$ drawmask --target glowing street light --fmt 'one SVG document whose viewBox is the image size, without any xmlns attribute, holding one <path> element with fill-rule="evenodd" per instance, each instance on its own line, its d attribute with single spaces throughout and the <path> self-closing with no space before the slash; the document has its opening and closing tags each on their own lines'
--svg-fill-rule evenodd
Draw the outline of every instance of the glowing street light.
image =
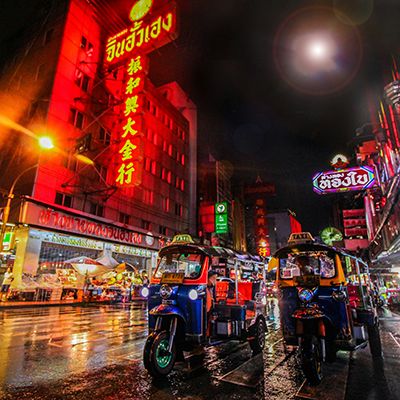
<svg viewBox="0 0 400 400">
<path fill-rule="evenodd" d="M 54 144 L 51 138 L 46 136 L 45 136 L 38 138 L 39 146 L 44 149 L 50 150 L 54 148 Z"/>
<path fill-rule="evenodd" d="M 30 171 L 35 169 L 38 167 L 38 163 L 34 165 L 29 167 L 22 171 L 14 180 L 7 196 L 7 201 L 5 206 L 3 212 L 2 224 L 0 232 L 0 251 L 3 251 L 3 243 L 5 235 L 10 212 L 11 202 L 14 197 L 14 190 L 16 185 L 21 177 Z M 54 147 L 53 141 L 48 137 L 39 137 L 38 140 L 39 146 L 44 149 L 49 150 L 53 149 Z"/>
</svg>

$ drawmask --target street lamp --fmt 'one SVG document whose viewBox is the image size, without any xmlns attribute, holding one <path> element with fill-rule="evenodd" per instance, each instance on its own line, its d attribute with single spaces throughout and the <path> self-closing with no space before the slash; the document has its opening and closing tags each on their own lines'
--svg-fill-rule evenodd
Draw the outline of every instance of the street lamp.
<svg viewBox="0 0 400 400">
<path fill-rule="evenodd" d="M 38 164 L 36 164 L 27 168 L 18 175 L 14 180 L 8 193 L 6 206 L 4 208 L 3 212 L 2 225 L 0 233 L 0 252 L 4 251 L 3 250 L 3 243 L 6 231 L 6 227 L 8 222 L 10 212 L 11 202 L 14 197 L 14 189 L 20 178 L 28 172 L 38 167 Z M 38 139 L 39 147 L 46 149 L 51 149 L 55 147 L 50 137 L 42 137 Z"/>
</svg>

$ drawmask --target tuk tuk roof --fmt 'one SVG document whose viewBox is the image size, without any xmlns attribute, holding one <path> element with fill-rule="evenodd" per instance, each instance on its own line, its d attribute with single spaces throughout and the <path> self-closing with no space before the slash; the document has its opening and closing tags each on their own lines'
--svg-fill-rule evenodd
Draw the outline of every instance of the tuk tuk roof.
<svg viewBox="0 0 400 400">
<path fill-rule="evenodd" d="M 183 251 L 191 252 L 200 253 L 210 257 L 232 258 L 236 258 L 241 261 L 248 262 L 250 261 L 255 262 L 262 263 L 263 261 L 260 256 L 255 256 L 248 253 L 239 252 L 228 248 L 216 246 L 208 246 L 193 244 L 172 244 L 162 248 L 159 253 L 160 257 L 167 253 L 175 251 L 178 252 L 185 252 Z"/>
<path fill-rule="evenodd" d="M 340 249 L 323 244 L 317 243 L 298 243 L 300 244 L 295 244 L 289 245 L 278 250 L 277 251 L 274 255 L 275 259 L 276 258 L 282 257 L 285 253 L 293 252 L 316 251 L 325 251 L 334 252 L 340 254 L 347 254 Z"/>
</svg>

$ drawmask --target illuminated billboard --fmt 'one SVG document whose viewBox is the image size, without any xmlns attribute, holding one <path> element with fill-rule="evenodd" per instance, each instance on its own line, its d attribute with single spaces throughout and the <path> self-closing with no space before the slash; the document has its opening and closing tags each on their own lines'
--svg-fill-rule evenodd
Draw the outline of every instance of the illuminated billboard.
<svg viewBox="0 0 400 400">
<path fill-rule="evenodd" d="M 314 175 L 313 180 L 313 190 L 318 194 L 340 193 L 340 192 L 364 190 L 374 186 L 376 182 L 373 168 L 366 166 L 357 167 L 333 171 L 321 172 Z"/>
</svg>

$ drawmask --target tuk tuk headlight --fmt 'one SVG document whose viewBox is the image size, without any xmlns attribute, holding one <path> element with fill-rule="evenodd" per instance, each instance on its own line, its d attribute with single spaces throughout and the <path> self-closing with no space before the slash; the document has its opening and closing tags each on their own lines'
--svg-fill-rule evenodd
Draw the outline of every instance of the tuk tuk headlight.
<svg viewBox="0 0 400 400">
<path fill-rule="evenodd" d="M 141 291 L 141 296 L 147 298 L 149 295 L 149 289 L 147 287 L 143 287 Z"/>
<path fill-rule="evenodd" d="M 199 295 L 197 290 L 195 289 L 191 289 L 188 294 L 189 299 L 193 301 L 197 300 Z"/>
<path fill-rule="evenodd" d="M 160 289 L 160 295 L 163 299 L 167 299 L 171 296 L 172 292 L 172 288 L 170 286 L 166 285 L 162 285 Z"/>
<path fill-rule="evenodd" d="M 314 296 L 314 292 L 312 290 L 305 288 L 303 289 L 302 289 L 298 292 L 298 296 L 301 301 L 305 303 L 310 302 Z"/>
</svg>

